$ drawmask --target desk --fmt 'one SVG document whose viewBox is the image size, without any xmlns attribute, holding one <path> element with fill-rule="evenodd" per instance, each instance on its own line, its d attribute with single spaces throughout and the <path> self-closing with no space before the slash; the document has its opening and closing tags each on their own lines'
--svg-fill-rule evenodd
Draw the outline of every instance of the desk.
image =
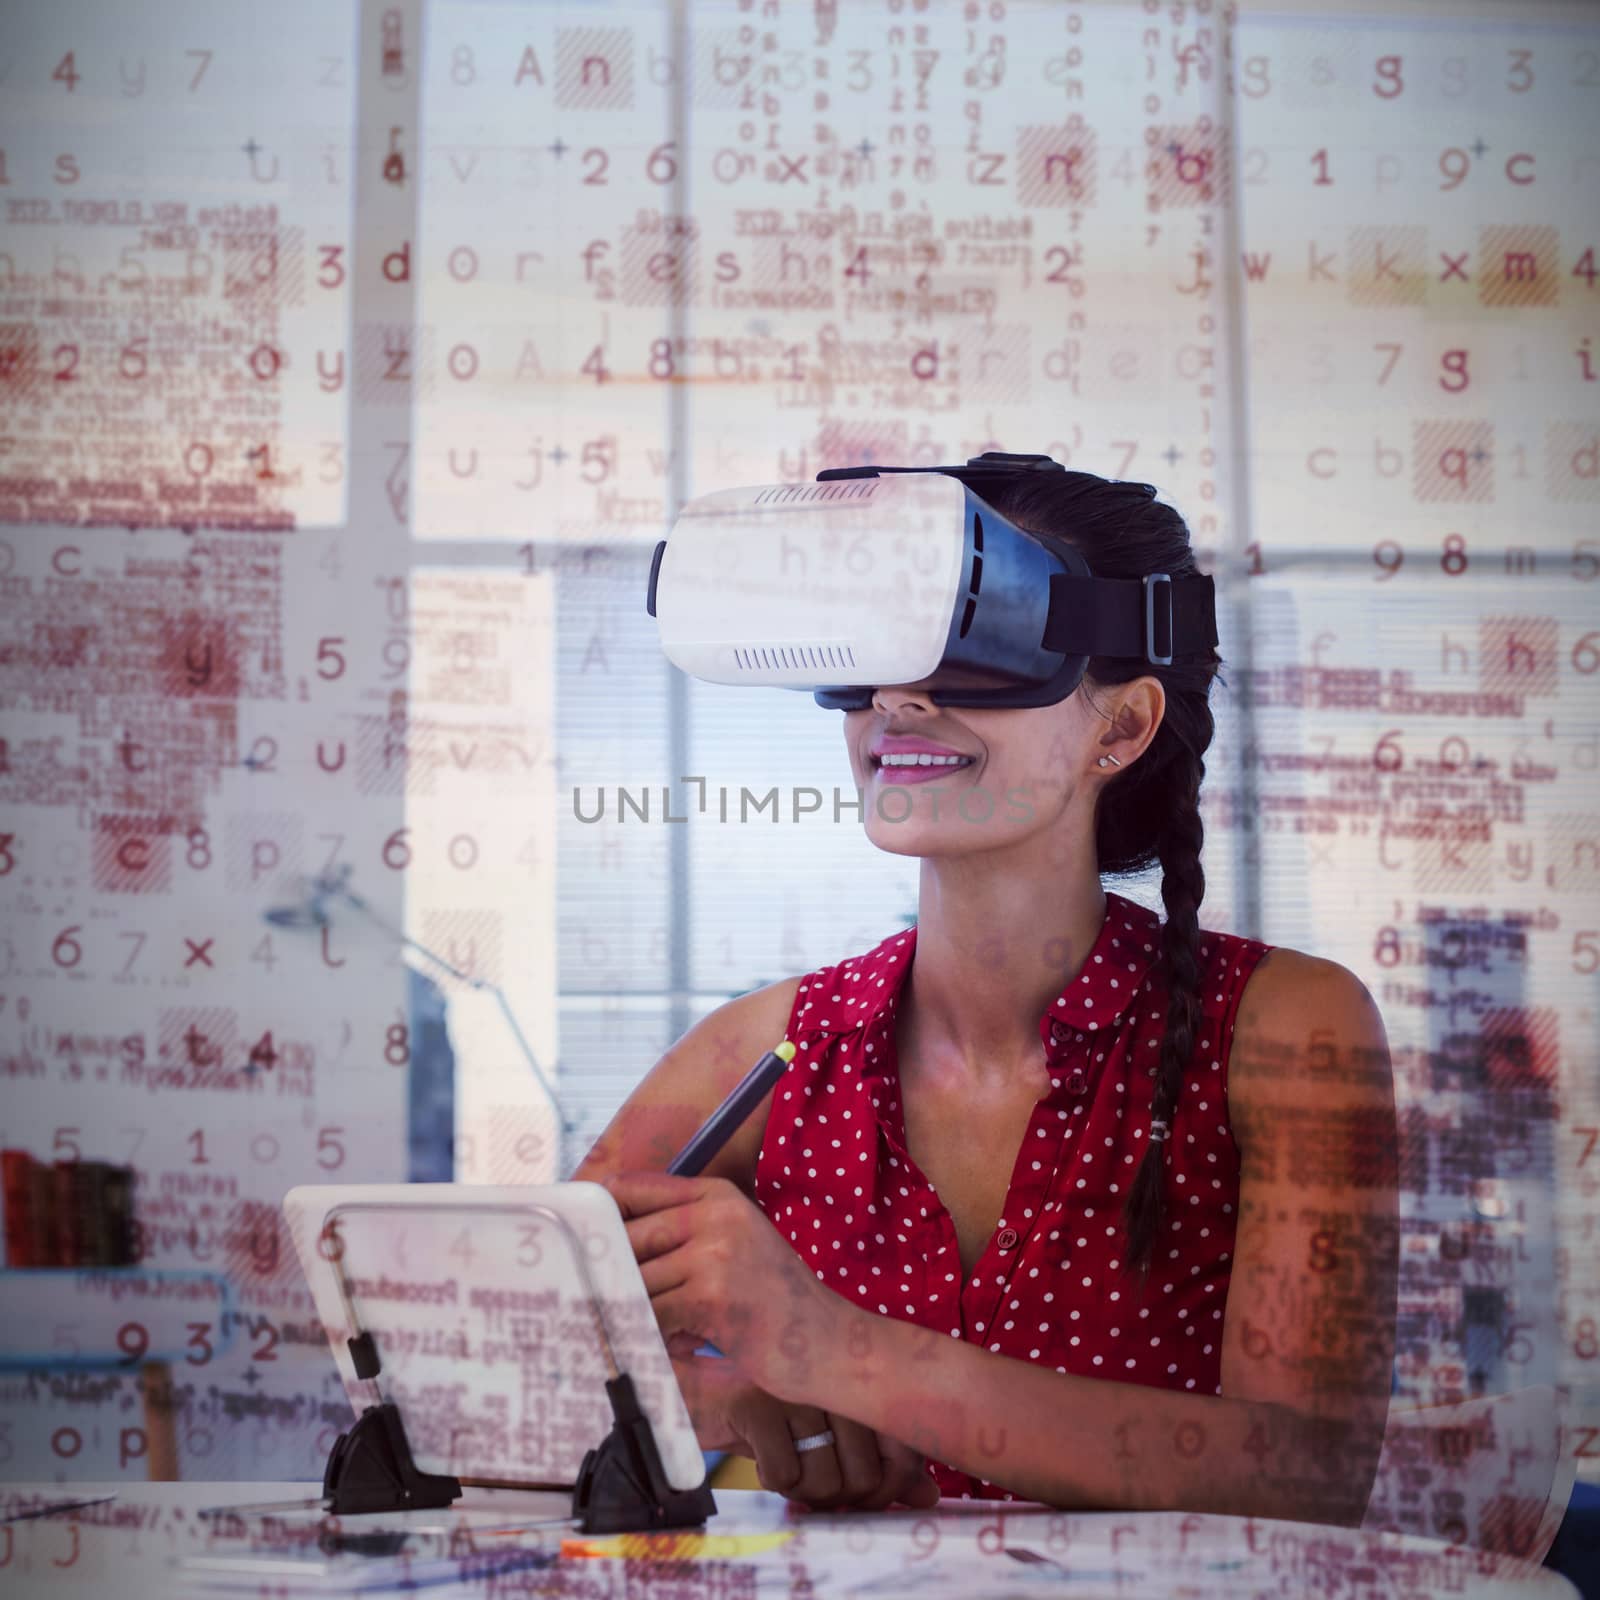
<svg viewBox="0 0 1600 1600">
<path fill-rule="evenodd" d="M 1468 1552 L 1421 1539 L 1288 1523 L 1181 1514 L 1069 1513 L 1018 1503 L 947 1502 L 933 1512 L 813 1513 L 767 1491 L 720 1489 L 701 1555 L 678 1561 L 559 1556 L 563 1540 L 583 1540 L 568 1524 L 519 1535 L 558 1560 L 542 1568 L 525 1567 L 472 1581 L 449 1579 L 409 1592 L 497 1600 L 542 1596 L 667 1600 L 753 1600 L 850 1597 L 877 1600 L 1004 1600 L 1012 1596 L 1107 1596 L 1122 1600 L 1224 1600 L 1257 1595 L 1356 1600 L 1391 1594 L 1570 1600 L 1578 1591 L 1556 1573 L 1506 1557 Z M 37 1499 L 85 1498 L 115 1489 L 116 1499 L 78 1511 L 0 1525 L 0 1592 L 50 1600 L 173 1600 L 182 1595 L 284 1596 L 327 1591 L 284 1587 L 264 1577 L 230 1589 L 182 1570 L 181 1561 L 227 1545 L 196 1515 L 201 1508 L 296 1500 L 316 1495 L 316 1483 L 138 1483 L 123 1485 L 0 1485 L 0 1504 L 13 1511 Z M 408 1517 L 435 1526 L 470 1513 L 483 1526 L 566 1516 L 570 1495 L 470 1491 L 451 1513 L 415 1512 Z M 405 1518 L 344 1518 L 347 1531 L 400 1525 Z"/>
</svg>

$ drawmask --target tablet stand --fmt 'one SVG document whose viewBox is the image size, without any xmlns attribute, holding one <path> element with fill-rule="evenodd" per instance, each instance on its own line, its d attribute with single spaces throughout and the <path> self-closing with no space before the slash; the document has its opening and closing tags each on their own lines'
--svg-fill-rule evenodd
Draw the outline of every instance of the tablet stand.
<svg viewBox="0 0 1600 1600">
<path fill-rule="evenodd" d="M 325 1511 L 339 1515 L 419 1509 L 436 1509 L 448 1506 L 463 1493 L 457 1477 L 424 1473 L 415 1465 L 396 1404 L 390 1401 L 368 1407 L 349 1432 L 339 1435 L 326 1462 L 323 1489 Z"/>
<path fill-rule="evenodd" d="M 701 1525 L 718 1510 L 707 1479 L 691 1490 L 674 1490 L 665 1477 L 649 1422 L 640 1409 L 630 1375 L 624 1372 L 604 1385 L 617 1422 L 601 1445 L 586 1452 L 574 1490 L 573 1513 L 584 1533 L 644 1531 Z"/>
<path fill-rule="evenodd" d="M 323 1491 L 325 1511 L 338 1515 L 440 1508 L 450 1505 L 463 1491 L 457 1477 L 423 1473 L 414 1462 L 397 1405 L 384 1400 L 365 1410 L 350 1431 L 339 1435 L 326 1462 Z M 374 1379 L 382 1368 L 371 1332 L 363 1332 L 347 1341 L 357 1374 L 364 1379 Z"/>
<path fill-rule="evenodd" d="M 565 1219 L 545 1205 L 527 1207 L 549 1216 L 568 1239 L 581 1276 L 603 1355 L 612 1375 L 604 1383 L 615 1421 L 605 1440 L 585 1453 L 574 1488 L 571 1514 L 583 1533 L 616 1533 L 699 1526 L 718 1511 L 707 1477 L 690 1490 L 677 1490 L 667 1481 L 649 1419 L 640 1407 L 631 1376 L 617 1364 L 585 1256 Z M 397 1405 L 380 1399 L 364 1411 L 350 1431 L 338 1436 L 324 1468 L 323 1509 L 339 1515 L 444 1508 L 461 1496 L 463 1484 L 456 1476 L 425 1473 L 415 1463 Z M 322 1258 L 330 1262 L 348 1325 L 359 1330 L 345 1340 L 357 1379 L 375 1382 L 384 1368 L 373 1332 L 360 1327 L 340 1245 Z"/>
<path fill-rule="evenodd" d="M 584 1534 L 646 1531 L 702 1525 L 717 1510 L 708 1481 L 686 1491 L 674 1490 L 665 1477 L 648 1419 L 640 1411 L 630 1375 L 625 1373 L 605 1384 L 617 1422 L 601 1445 L 586 1452 L 574 1490 L 572 1513 Z M 349 1432 L 339 1434 L 325 1467 L 322 1509 L 337 1516 L 447 1507 L 463 1493 L 460 1481 L 452 1476 L 423 1473 L 414 1463 L 397 1406 L 392 1401 L 369 1406 Z"/>
</svg>

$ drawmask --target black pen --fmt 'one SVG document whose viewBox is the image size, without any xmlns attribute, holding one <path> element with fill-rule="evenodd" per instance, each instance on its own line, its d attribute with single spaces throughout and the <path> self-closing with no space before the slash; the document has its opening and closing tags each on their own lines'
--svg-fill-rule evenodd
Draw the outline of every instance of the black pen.
<svg viewBox="0 0 1600 1600">
<path fill-rule="evenodd" d="M 796 1046 L 785 1038 L 774 1050 L 766 1053 L 686 1144 L 666 1169 L 670 1175 L 697 1176 L 728 1141 L 777 1081 L 796 1054 Z"/>
<path fill-rule="evenodd" d="M 113 1491 L 88 1497 L 60 1501 L 17 1511 L 0 1510 L 0 1524 L 45 1517 L 101 1504 L 114 1500 L 117 1494 Z"/>
</svg>

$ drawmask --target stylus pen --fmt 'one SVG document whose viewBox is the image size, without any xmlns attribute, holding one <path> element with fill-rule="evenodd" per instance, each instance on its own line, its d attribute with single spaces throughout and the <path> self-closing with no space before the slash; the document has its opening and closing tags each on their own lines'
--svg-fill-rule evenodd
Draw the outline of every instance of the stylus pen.
<svg viewBox="0 0 1600 1600">
<path fill-rule="evenodd" d="M 115 1491 L 92 1496 L 61 1501 L 12 1512 L 0 1512 L 0 1523 L 6 1523 L 41 1518 L 108 1502 L 116 1498 Z"/>
<path fill-rule="evenodd" d="M 724 1146 L 777 1081 L 796 1054 L 796 1046 L 785 1039 L 773 1050 L 766 1053 L 685 1145 L 666 1169 L 670 1175 L 697 1176 Z"/>
</svg>

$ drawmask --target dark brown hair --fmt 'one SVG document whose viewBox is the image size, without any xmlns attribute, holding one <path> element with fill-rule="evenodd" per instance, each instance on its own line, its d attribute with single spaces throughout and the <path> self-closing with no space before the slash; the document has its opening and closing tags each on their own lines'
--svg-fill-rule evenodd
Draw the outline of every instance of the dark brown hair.
<svg viewBox="0 0 1600 1600">
<path fill-rule="evenodd" d="M 1151 1115 L 1170 1124 L 1201 1019 L 1199 992 L 1199 909 L 1205 890 L 1199 793 L 1215 725 L 1208 698 L 1223 658 L 1210 646 L 1158 666 L 1137 658 L 1091 656 L 1083 690 L 1092 705 L 1092 688 L 1116 686 L 1147 675 L 1157 678 L 1165 690 L 1165 711 L 1154 738 L 1138 760 L 1101 786 L 1095 813 L 1095 845 L 1101 875 L 1120 879 L 1140 875 L 1160 860 L 1165 911 L 1159 967 L 1167 982 L 1168 996 Z M 1164 571 L 1177 578 L 1199 575 L 1185 521 L 1149 484 L 1105 479 L 1087 472 L 1030 470 L 979 485 L 977 493 L 1021 528 L 1062 538 L 1081 552 L 1096 576 L 1127 579 Z M 1126 1267 L 1143 1274 L 1149 1267 L 1163 1206 L 1165 1146 L 1153 1141 L 1147 1145 L 1126 1204 Z"/>
</svg>

